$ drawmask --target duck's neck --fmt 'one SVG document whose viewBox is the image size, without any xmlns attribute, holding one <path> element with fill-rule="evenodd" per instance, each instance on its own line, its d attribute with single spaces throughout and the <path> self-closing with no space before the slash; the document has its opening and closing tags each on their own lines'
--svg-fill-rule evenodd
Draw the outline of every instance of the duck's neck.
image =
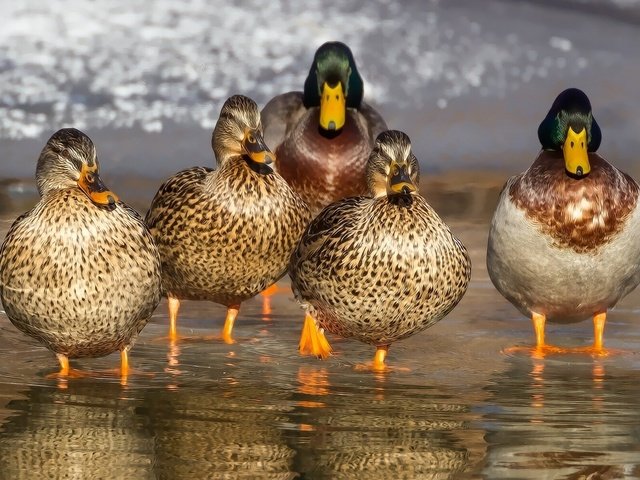
<svg viewBox="0 0 640 480">
<path fill-rule="evenodd" d="M 207 189 L 214 192 L 219 186 L 221 181 L 233 188 L 239 188 L 244 184 L 248 182 L 253 182 L 266 179 L 269 175 L 273 174 L 273 170 L 268 165 L 252 162 L 241 156 L 234 156 L 227 159 L 212 172 L 207 181 Z"/>
</svg>

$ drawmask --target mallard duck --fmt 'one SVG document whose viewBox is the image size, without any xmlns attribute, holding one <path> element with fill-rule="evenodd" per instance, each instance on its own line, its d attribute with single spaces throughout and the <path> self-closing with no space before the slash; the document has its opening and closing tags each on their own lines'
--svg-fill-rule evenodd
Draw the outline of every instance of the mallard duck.
<svg viewBox="0 0 640 480">
<path fill-rule="evenodd" d="M 289 257 L 300 235 L 310 219 L 310 211 L 305 203 L 271 167 L 275 158 L 264 142 L 259 111 L 255 102 L 246 96 L 234 95 L 224 103 L 212 137 L 212 144 L 218 168 L 194 167 L 175 174 L 160 187 L 147 214 L 146 220 L 159 248 L 163 270 L 163 285 L 169 300 L 170 338 L 176 338 L 176 320 L 181 299 L 208 300 L 227 306 L 227 314 L 222 334 L 224 342 L 232 343 L 232 329 L 241 302 L 254 296 L 286 274 Z"/>
<path fill-rule="evenodd" d="M 611 165 L 596 153 L 602 137 L 600 128 L 593 115 L 589 98 L 580 90 L 572 88 L 559 94 L 537 132 L 543 149 L 528 170 L 508 180 L 501 194 L 492 220 L 488 242 L 487 265 L 490 277 L 497 290 L 525 315 L 533 319 L 538 351 L 557 349 L 545 344 L 544 331 L 546 321 L 564 323 L 577 322 L 592 316 L 594 324 L 594 343 L 587 351 L 603 353 L 603 334 L 607 311 L 639 284 L 640 277 L 640 213 L 637 207 L 639 186 L 631 177 Z"/>
<path fill-rule="evenodd" d="M 322 45 L 317 51 L 304 85 L 304 92 L 291 92 L 277 96 L 267 103 L 261 113 L 267 145 L 275 146 L 277 170 L 302 197 L 316 213 L 323 207 L 334 201 L 350 196 L 363 194 L 367 192 L 366 173 L 367 160 L 376 136 L 387 128 L 385 122 L 377 111 L 363 101 L 363 81 L 358 71 L 351 51 L 345 44 L 338 42 L 329 42 Z"/>
<path fill-rule="evenodd" d="M 471 265 L 467 250 L 418 192 L 419 168 L 407 135 L 398 131 L 385 131 L 378 136 L 367 164 L 368 196 L 351 197 L 329 205 L 309 224 L 292 256 L 289 271 L 295 296 L 307 310 L 299 351 L 324 358 L 330 353 L 330 346 L 319 327 L 342 337 L 349 337 L 377 346 L 373 369 L 384 369 L 386 353 L 390 344 L 427 328 L 437 322 L 452 310 L 464 295 L 469 282 Z"/>
<path fill-rule="evenodd" d="M 99 175 L 99 167 L 95 146 L 89 137 L 77 129 L 67 128 L 58 131 L 49 139 L 39 157 L 36 172 L 37 187 L 41 197 L 36 206 L 15 221 L 6 236 L 0 252 L 0 297 L 8 318 L 18 329 L 40 341 L 57 355 L 61 368 L 59 376 L 74 376 L 69 367 L 69 358 L 104 356 L 115 351 L 121 351 L 121 374 L 128 374 L 128 352 L 139 333 L 149 320 L 161 297 L 160 259 L 152 238 L 141 217 L 105 186 Z"/>
</svg>

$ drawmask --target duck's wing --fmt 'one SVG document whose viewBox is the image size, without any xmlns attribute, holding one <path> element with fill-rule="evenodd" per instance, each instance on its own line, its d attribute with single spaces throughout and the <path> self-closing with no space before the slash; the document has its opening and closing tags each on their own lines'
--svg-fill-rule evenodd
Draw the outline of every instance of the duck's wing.
<svg viewBox="0 0 640 480">
<path fill-rule="evenodd" d="M 370 135 L 373 140 L 382 132 L 388 130 L 387 124 L 379 112 L 370 105 L 363 101 L 359 109 L 360 114 L 362 115 L 369 130 Z"/>
<path fill-rule="evenodd" d="M 302 262 L 312 257 L 328 242 L 333 240 L 340 240 L 342 236 L 347 235 L 353 230 L 354 222 L 358 221 L 360 216 L 361 206 L 366 197 L 350 197 L 334 203 L 324 208 L 311 222 L 303 234 L 291 258 L 290 269 L 295 270 L 300 262 Z"/>
<path fill-rule="evenodd" d="M 261 112 L 261 118 L 265 142 L 273 152 L 284 139 L 286 135 L 290 130 L 299 120 L 306 111 L 303 102 L 303 96 L 302 92 L 289 92 L 275 97 L 268 102 Z"/>
</svg>

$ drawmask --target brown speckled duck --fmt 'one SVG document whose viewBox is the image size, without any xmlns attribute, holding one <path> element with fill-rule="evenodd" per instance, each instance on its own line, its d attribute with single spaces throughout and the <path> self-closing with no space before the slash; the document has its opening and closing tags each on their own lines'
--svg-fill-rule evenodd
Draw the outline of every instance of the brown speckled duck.
<svg viewBox="0 0 640 480">
<path fill-rule="evenodd" d="M 596 153 L 601 141 L 601 130 L 593 116 L 589 98 L 580 90 L 573 88 L 561 92 L 537 131 L 543 149 L 528 170 L 508 180 L 501 194 L 492 222 L 488 241 L 487 264 L 489 275 L 497 290 L 524 314 L 533 319 L 538 353 L 567 351 L 545 344 L 544 331 L 546 320 L 569 324 L 592 316 L 594 324 L 594 341 L 592 346 L 582 350 L 597 354 L 604 354 L 603 337 L 606 312 L 640 283 L 640 211 L 638 207 L 639 186 L 631 177 L 617 169 Z"/>
<path fill-rule="evenodd" d="M 170 337 L 176 338 L 176 320 L 181 299 L 208 300 L 225 305 L 228 309 L 222 335 L 224 342 L 232 343 L 232 329 L 241 302 L 252 297 L 285 275 L 290 254 L 310 218 L 309 208 L 279 175 L 272 170 L 273 155 L 264 143 L 258 107 L 252 99 L 239 95 L 229 97 L 223 106 L 213 133 L 212 144 L 218 168 L 194 167 L 175 174 L 162 185 L 154 198 L 146 219 L 160 251 L 163 269 L 163 286 L 169 299 Z"/>
<path fill-rule="evenodd" d="M 367 166 L 369 195 L 344 199 L 325 208 L 308 226 L 292 256 L 289 270 L 294 294 L 307 310 L 300 346 L 301 352 L 326 357 L 331 351 L 320 327 L 343 337 L 351 337 L 376 346 L 377 350 L 373 365 L 374 369 L 384 369 L 386 352 L 390 344 L 427 328 L 441 319 L 453 309 L 463 296 L 469 283 L 471 266 L 467 250 L 417 191 L 419 175 L 418 161 L 412 152 L 409 138 L 403 132 L 387 131 L 378 136 Z"/>
<path fill-rule="evenodd" d="M 49 139 L 38 160 L 36 178 L 41 199 L 33 209 L 18 218 L 8 232 L 0 251 L 0 296 L 7 316 L 17 328 L 40 341 L 57 355 L 61 366 L 60 376 L 74 375 L 69 368 L 68 358 L 104 356 L 115 351 L 121 351 L 121 374 L 128 374 L 128 352 L 138 334 L 146 324 L 159 302 L 161 293 L 160 260 L 152 238 L 141 217 L 104 186 L 100 178 L 96 149 L 88 136 L 76 129 L 68 128 L 58 131 Z"/>
<path fill-rule="evenodd" d="M 315 213 L 330 203 L 343 198 L 367 193 L 366 164 L 376 136 L 387 128 L 385 122 L 377 111 L 363 101 L 363 81 L 358 71 L 351 51 L 345 44 L 338 42 L 327 42 L 317 50 L 302 92 L 291 92 L 274 97 L 261 112 L 267 144 L 275 147 L 277 170 L 311 207 Z"/>
</svg>

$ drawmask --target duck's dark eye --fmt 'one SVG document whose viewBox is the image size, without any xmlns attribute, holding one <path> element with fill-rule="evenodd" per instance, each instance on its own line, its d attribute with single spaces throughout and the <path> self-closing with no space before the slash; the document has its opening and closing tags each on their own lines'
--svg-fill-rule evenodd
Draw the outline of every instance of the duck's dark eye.
<svg viewBox="0 0 640 480">
<path fill-rule="evenodd" d="M 248 137 L 248 141 L 251 143 L 255 143 L 255 137 L 251 134 L 249 134 Z"/>
<path fill-rule="evenodd" d="M 392 170 L 392 174 L 395 176 L 398 175 L 399 171 L 399 170 L 398 166 L 394 166 Z"/>
<path fill-rule="evenodd" d="M 572 140 L 570 144 L 571 148 L 575 147 L 574 146 L 574 142 Z"/>
<path fill-rule="evenodd" d="M 89 173 L 85 176 L 87 182 L 89 183 L 93 183 L 94 179 L 94 178 L 93 174 Z"/>
</svg>

